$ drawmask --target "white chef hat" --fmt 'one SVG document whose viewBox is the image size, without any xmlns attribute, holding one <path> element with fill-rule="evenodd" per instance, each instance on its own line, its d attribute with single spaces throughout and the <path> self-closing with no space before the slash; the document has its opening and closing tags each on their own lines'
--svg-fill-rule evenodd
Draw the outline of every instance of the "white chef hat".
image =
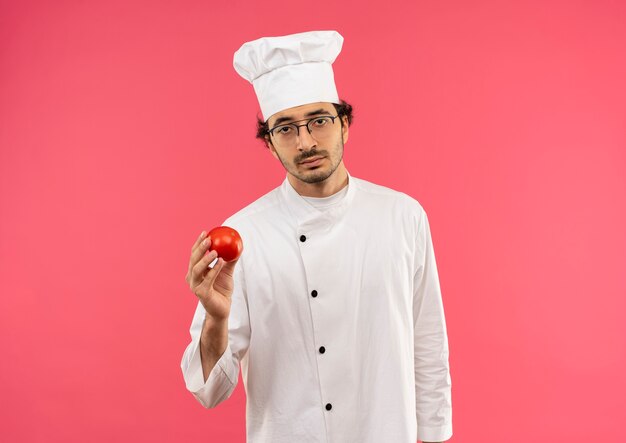
<svg viewBox="0 0 626 443">
<path fill-rule="evenodd" d="M 342 48 L 343 38 L 337 31 L 312 31 L 276 37 L 266 37 L 244 43 L 234 55 L 233 65 L 238 74 L 253 84 L 265 122 L 275 113 L 291 107 L 318 102 L 340 103 L 334 80 L 332 65 Z"/>
</svg>

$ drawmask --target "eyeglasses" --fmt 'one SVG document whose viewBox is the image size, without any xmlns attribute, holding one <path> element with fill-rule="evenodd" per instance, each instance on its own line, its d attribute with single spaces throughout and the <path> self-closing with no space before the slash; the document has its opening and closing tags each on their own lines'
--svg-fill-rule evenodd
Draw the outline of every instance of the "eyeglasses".
<svg viewBox="0 0 626 443">
<path fill-rule="evenodd" d="M 327 115 L 329 116 L 319 116 L 286 124 L 277 125 L 272 128 L 268 132 L 274 139 L 275 144 L 282 146 L 292 146 L 296 144 L 300 126 L 301 127 L 306 127 L 310 135 L 316 139 L 322 139 L 332 133 L 333 124 L 338 115 L 334 116 Z M 307 122 L 298 126 L 297 122 Z"/>
</svg>

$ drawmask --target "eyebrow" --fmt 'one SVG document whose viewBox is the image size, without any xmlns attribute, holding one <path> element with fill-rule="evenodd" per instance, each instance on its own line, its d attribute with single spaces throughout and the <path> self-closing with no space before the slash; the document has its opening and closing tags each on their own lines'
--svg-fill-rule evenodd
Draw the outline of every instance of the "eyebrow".
<svg viewBox="0 0 626 443">
<path fill-rule="evenodd" d="M 310 117 L 322 114 L 329 114 L 329 111 L 322 108 L 309 112 L 305 114 L 305 117 Z M 286 117 L 282 117 L 278 118 L 274 124 L 274 126 L 280 125 L 280 124 L 285 122 L 292 121 L 294 117 L 284 116 Z"/>
</svg>

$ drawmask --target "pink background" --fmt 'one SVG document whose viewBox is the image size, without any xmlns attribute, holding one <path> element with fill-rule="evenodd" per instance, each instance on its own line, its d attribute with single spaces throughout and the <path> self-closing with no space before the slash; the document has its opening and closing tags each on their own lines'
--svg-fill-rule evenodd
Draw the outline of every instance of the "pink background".
<svg viewBox="0 0 626 443">
<path fill-rule="evenodd" d="M 334 65 L 339 94 L 355 106 L 355 118 L 344 159 L 351 174 L 410 194 L 422 203 L 430 217 L 449 331 L 455 442 L 507 442 L 624 441 L 626 349 L 626 86 L 626 3 L 618 1 L 438 1 L 365 3 L 333 1 L 295 2 L 56 1 L 48 2 L 1 0 L 0 17 L 0 440 L 53 442 L 160 441 L 244 442 L 245 436 L 245 398 L 241 381 L 232 398 L 215 409 L 205 410 L 185 388 L 179 367 L 196 301 L 185 281 L 190 249 L 196 237 L 282 182 L 285 171 L 254 137 L 258 105 L 251 86 L 232 70 L 232 54 L 246 40 L 315 29 L 337 29 L 345 38 L 344 50 Z"/>
</svg>

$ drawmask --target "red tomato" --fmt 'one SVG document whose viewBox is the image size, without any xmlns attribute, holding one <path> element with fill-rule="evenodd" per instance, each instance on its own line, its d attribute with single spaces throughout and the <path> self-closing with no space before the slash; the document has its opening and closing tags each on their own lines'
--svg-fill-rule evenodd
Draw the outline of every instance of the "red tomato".
<svg viewBox="0 0 626 443">
<path fill-rule="evenodd" d="M 229 262 L 239 258 L 243 250 L 243 242 L 238 232 L 232 228 L 225 226 L 221 226 L 210 230 L 207 237 L 211 239 L 211 247 L 208 249 L 217 251 L 219 257 L 223 258 L 227 262 Z"/>
</svg>

